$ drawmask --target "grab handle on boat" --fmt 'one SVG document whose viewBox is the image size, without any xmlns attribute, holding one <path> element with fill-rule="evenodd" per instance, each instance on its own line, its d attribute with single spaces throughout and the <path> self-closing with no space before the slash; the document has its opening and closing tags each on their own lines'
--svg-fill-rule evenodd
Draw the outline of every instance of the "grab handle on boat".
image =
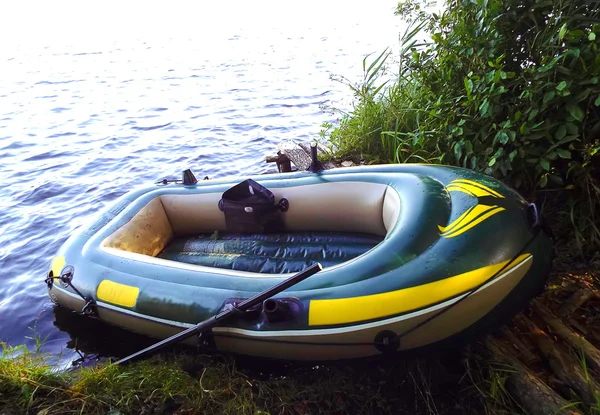
<svg viewBox="0 0 600 415">
<path fill-rule="evenodd" d="M 294 285 L 295 285 L 323 269 L 322 265 L 318 262 L 274 286 L 242 302 L 235 307 L 227 308 L 216 315 L 208 319 L 203 321 L 192 327 L 122 359 L 114 363 L 116 365 L 124 364 L 138 358 L 168 346 L 179 342 L 194 335 L 211 329 L 225 320 L 234 316 L 242 315 L 247 310 Z"/>
<path fill-rule="evenodd" d="M 529 207 L 531 214 L 529 218 L 531 228 L 535 228 L 541 224 L 540 215 L 538 211 L 538 209 L 535 203 L 529 203 Z"/>
</svg>

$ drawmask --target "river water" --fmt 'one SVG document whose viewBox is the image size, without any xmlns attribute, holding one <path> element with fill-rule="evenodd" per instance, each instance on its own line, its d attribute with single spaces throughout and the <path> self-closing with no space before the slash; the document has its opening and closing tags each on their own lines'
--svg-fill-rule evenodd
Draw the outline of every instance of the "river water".
<svg viewBox="0 0 600 415">
<path fill-rule="evenodd" d="M 229 0 L 222 2 L 174 2 L 157 4 L 137 2 L 43 2 L 4 6 L 0 24 L 0 256 L 0 341 L 13 345 L 26 344 L 31 347 L 43 339 L 43 348 L 66 364 L 79 356 L 75 349 L 98 355 L 121 353 L 137 338 L 52 307 L 43 281 L 52 256 L 69 235 L 91 215 L 138 184 L 180 174 L 189 167 L 201 178 L 276 172 L 276 165 L 265 163 L 265 156 L 275 153 L 276 145 L 287 138 L 307 143 L 317 137 L 322 121 L 334 121 L 336 117 L 322 110 L 322 104 L 347 109 L 353 96 L 347 87 L 330 79 L 331 74 L 358 80 L 362 75 L 362 58 L 368 53 L 380 54 L 387 46 L 397 51 L 402 22 L 392 14 L 396 1 L 346 2 L 339 0 L 290 2 Z"/>
</svg>

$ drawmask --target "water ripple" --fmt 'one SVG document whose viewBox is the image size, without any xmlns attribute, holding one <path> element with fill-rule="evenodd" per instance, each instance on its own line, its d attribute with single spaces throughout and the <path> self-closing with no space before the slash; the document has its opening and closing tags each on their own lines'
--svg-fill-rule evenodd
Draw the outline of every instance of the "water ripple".
<svg viewBox="0 0 600 415">
<path fill-rule="evenodd" d="M 398 31 L 381 29 L 393 25 L 394 0 L 385 6 L 353 7 L 338 0 L 318 3 L 319 13 L 309 13 L 302 18 L 276 7 L 274 18 L 243 3 L 217 2 L 210 6 L 229 16 L 228 10 L 245 9 L 236 24 L 223 25 L 208 21 L 199 26 L 191 14 L 175 6 L 162 9 L 153 25 L 131 16 L 126 32 L 106 31 L 97 18 L 88 21 L 90 28 L 72 36 L 71 21 L 56 11 L 51 18 L 38 21 L 47 35 L 5 45 L 1 51 L 2 71 L 0 103 L 0 178 L 0 262 L 3 272 L 0 287 L 0 340 L 15 344 L 31 342 L 24 337 L 35 333 L 48 338 L 47 348 L 54 353 L 72 349 L 72 333 L 80 332 L 50 304 L 43 280 L 49 264 L 60 245 L 92 215 L 135 186 L 166 177 L 181 177 L 181 171 L 192 167 L 197 177 L 217 178 L 276 172 L 276 165 L 263 162 L 266 154 L 274 153 L 279 142 L 286 139 L 310 141 L 317 137 L 322 122 L 335 120 L 331 114 L 321 112 L 321 104 L 343 106 L 353 99 L 349 90 L 330 79 L 331 74 L 344 75 L 354 82 L 360 80 L 363 56 L 396 44 Z M 176 21 L 166 38 L 156 28 L 156 22 L 163 26 Z M 326 15 L 342 11 L 345 16 L 332 25 Z M 162 18 L 177 11 L 177 19 Z"/>
</svg>

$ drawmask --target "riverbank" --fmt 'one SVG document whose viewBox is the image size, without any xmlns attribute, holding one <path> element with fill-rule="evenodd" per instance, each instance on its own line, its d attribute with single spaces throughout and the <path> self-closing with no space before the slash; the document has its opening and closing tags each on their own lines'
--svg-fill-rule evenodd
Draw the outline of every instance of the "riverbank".
<svg viewBox="0 0 600 415">
<path fill-rule="evenodd" d="M 43 355 L 19 349 L 6 349 L 0 363 L 0 405 L 6 413 L 56 414 L 74 412 L 96 414 L 193 414 L 197 413 L 266 414 L 349 413 L 357 414 L 398 413 L 451 413 L 458 408 L 465 413 L 481 414 L 482 406 L 464 374 L 460 353 L 452 352 L 429 359 L 416 359 L 374 360 L 322 365 L 284 364 L 219 355 L 211 356 L 199 355 L 188 349 L 159 355 L 124 367 L 115 367 L 106 363 L 62 373 L 54 373 L 45 363 Z"/>
</svg>

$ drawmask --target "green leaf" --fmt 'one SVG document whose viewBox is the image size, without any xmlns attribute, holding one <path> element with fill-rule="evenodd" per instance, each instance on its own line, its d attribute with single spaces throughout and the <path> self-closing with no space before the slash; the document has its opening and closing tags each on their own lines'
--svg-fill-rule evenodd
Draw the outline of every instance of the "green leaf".
<svg viewBox="0 0 600 415">
<path fill-rule="evenodd" d="M 569 134 L 573 135 L 574 134 L 578 134 L 579 130 L 579 127 L 573 123 L 569 122 L 565 124 L 566 126 L 566 128 Z"/>
<path fill-rule="evenodd" d="M 575 97 L 575 101 L 577 102 L 581 102 L 585 100 L 586 100 L 593 91 L 591 88 L 586 88 L 585 90 L 580 93 Z"/>
<path fill-rule="evenodd" d="M 544 121 L 540 121 L 542 122 L 539 122 L 532 126 L 532 130 L 536 130 L 546 122 Z"/>
<path fill-rule="evenodd" d="M 367 83 L 374 77 L 375 77 L 389 56 L 388 48 L 387 48 L 374 60 L 366 71 L 365 75 L 367 76 Z M 365 61 L 363 61 L 363 71 L 365 66 Z M 375 67 L 379 62 L 379 64 L 375 69 Z"/>
<path fill-rule="evenodd" d="M 573 76 L 571 71 L 563 66 L 561 65 L 557 65 L 555 68 L 556 71 L 560 73 L 568 76 L 571 77 Z"/>
<path fill-rule="evenodd" d="M 550 169 L 550 164 L 548 160 L 543 158 L 540 160 L 540 164 L 544 170 L 549 171 Z"/>
<path fill-rule="evenodd" d="M 566 96 L 570 95 L 570 93 L 571 93 L 569 89 L 565 89 L 561 91 L 559 91 L 559 96 L 565 97 Z"/>
<path fill-rule="evenodd" d="M 525 134 L 526 132 L 526 123 L 522 123 L 520 127 L 519 126 L 519 130 L 521 134 Z"/>
<path fill-rule="evenodd" d="M 521 111 L 517 111 L 515 114 L 514 118 L 515 122 L 518 122 L 520 119 L 522 114 Z"/>
<path fill-rule="evenodd" d="M 495 162 L 496 164 L 496 159 L 493 157 L 492 157 L 489 162 L 488 165 L 490 167 L 494 166 Z"/>
<path fill-rule="evenodd" d="M 557 149 L 558 156 L 561 158 L 566 159 L 571 159 L 571 152 L 567 150 L 563 149 Z"/>
<path fill-rule="evenodd" d="M 467 95 L 470 96 L 472 92 L 473 88 L 473 83 L 471 79 L 465 78 L 464 77 L 464 82 L 465 88 L 467 92 Z"/>
<path fill-rule="evenodd" d="M 560 29 L 559 34 L 559 40 L 562 40 L 564 37 L 567 31 L 567 25 L 565 22 Z"/>
<path fill-rule="evenodd" d="M 478 166 L 477 165 L 478 158 L 475 156 L 471 158 L 471 168 L 474 169 Z"/>
<path fill-rule="evenodd" d="M 595 103 L 594 101 L 595 106 L 600 106 L 600 94 L 595 101 Z"/>
<path fill-rule="evenodd" d="M 583 120 L 585 115 L 583 111 L 578 105 L 572 104 L 567 104 L 566 108 L 570 115 L 575 119 L 579 121 Z"/>
<path fill-rule="evenodd" d="M 543 99 L 543 103 L 545 104 L 549 101 L 553 99 L 555 95 L 555 92 L 553 91 L 549 91 L 545 93 Z"/>
<path fill-rule="evenodd" d="M 544 174 L 540 179 L 540 187 L 542 187 L 542 188 L 546 187 L 548 179 L 548 175 L 546 174 Z"/>
<path fill-rule="evenodd" d="M 501 72 L 500 70 L 496 70 L 494 76 L 494 82 L 496 83 L 500 82 L 501 76 Z"/>
<path fill-rule="evenodd" d="M 489 101 L 488 103 L 487 97 L 481 105 L 480 105 L 479 109 L 481 116 L 485 116 L 487 114 L 489 106 Z"/>
<path fill-rule="evenodd" d="M 577 135 L 568 135 L 558 142 L 552 145 L 548 150 L 551 150 L 561 146 L 572 141 L 579 139 L 579 136 Z"/>
<path fill-rule="evenodd" d="M 544 133 L 534 133 L 536 134 L 531 134 L 527 136 L 527 139 L 532 140 L 538 140 L 545 137 L 547 135 Z"/>
<path fill-rule="evenodd" d="M 556 86 L 556 90 L 561 91 L 567 86 L 567 82 L 566 81 L 562 81 Z"/>
<path fill-rule="evenodd" d="M 465 146 L 466 154 L 469 155 L 473 153 L 473 146 L 471 142 L 471 141 L 466 140 L 468 141 L 465 141 Z"/>
<path fill-rule="evenodd" d="M 534 109 L 530 111 L 528 118 L 528 121 L 530 121 L 538 114 L 539 110 L 538 108 L 534 108 Z"/>
<path fill-rule="evenodd" d="M 457 161 L 460 161 L 462 156 L 462 142 L 456 142 L 454 145 L 454 154 Z"/>
<path fill-rule="evenodd" d="M 502 144 L 504 145 L 508 143 L 509 139 L 508 135 L 503 131 L 501 131 L 496 134 L 494 141 L 498 141 Z"/>
<path fill-rule="evenodd" d="M 590 41 L 594 41 L 596 38 L 596 34 L 593 32 L 591 32 L 588 36 L 588 40 Z"/>
<path fill-rule="evenodd" d="M 596 76 L 597 77 L 592 77 L 591 79 L 587 79 L 583 81 L 580 82 L 579 85 L 585 85 L 594 84 L 592 85 L 598 84 L 599 80 L 600 79 Z"/>
<path fill-rule="evenodd" d="M 509 160 L 512 162 L 516 156 L 518 152 L 516 151 L 518 150 L 513 150 L 509 155 Z"/>
<path fill-rule="evenodd" d="M 561 124 L 555 133 L 554 137 L 556 138 L 554 139 L 560 140 L 564 137 L 566 136 L 567 130 L 566 126 L 563 124 Z"/>
</svg>

